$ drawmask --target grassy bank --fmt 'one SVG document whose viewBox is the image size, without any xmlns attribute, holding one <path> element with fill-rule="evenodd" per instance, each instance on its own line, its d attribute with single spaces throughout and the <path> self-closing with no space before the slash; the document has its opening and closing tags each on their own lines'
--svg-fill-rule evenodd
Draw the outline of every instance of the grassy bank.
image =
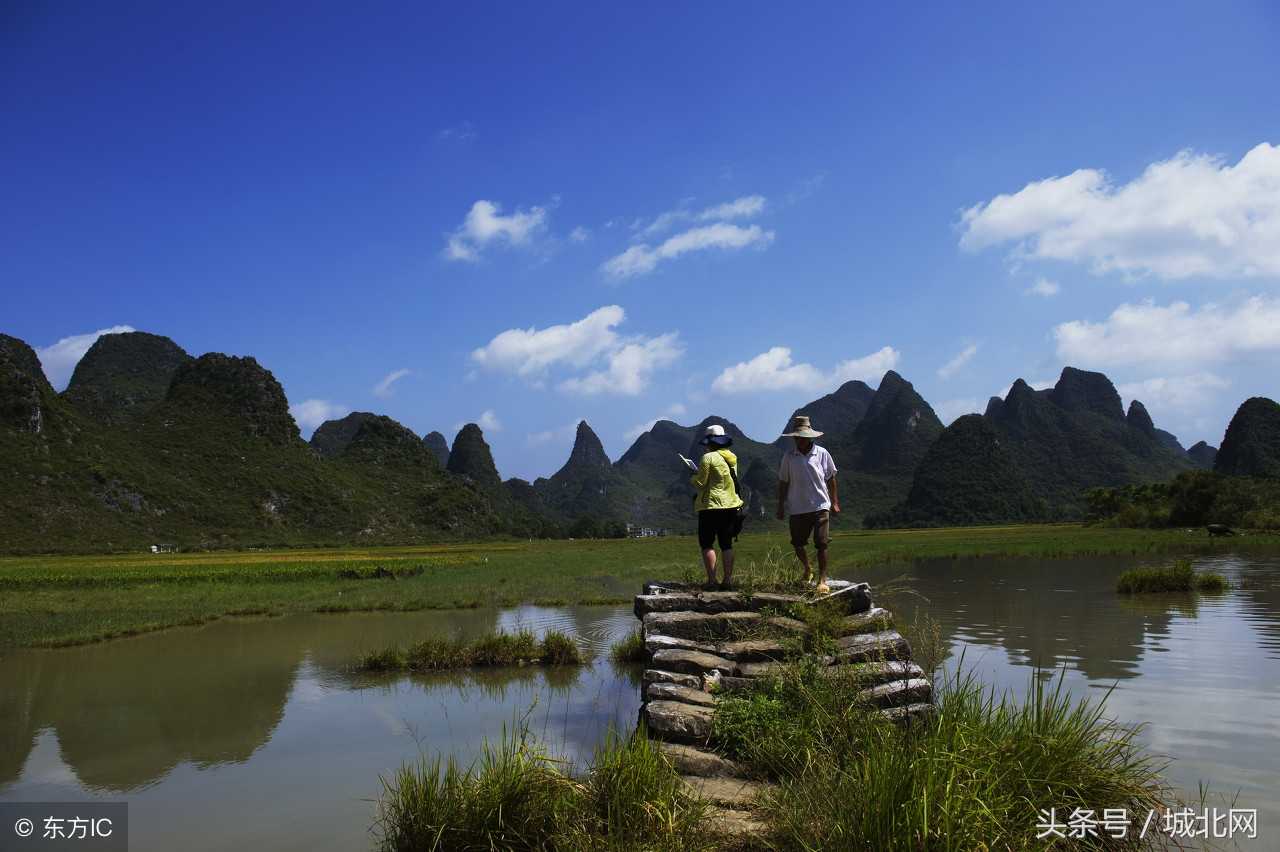
<svg viewBox="0 0 1280 852">
<path fill-rule="evenodd" d="M 577 665 L 583 662 L 582 652 L 572 638 L 561 631 L 549 630 L 539 640 L 532 631 L 523 630 L 513 633 L 497 632 L 471 640 L 456 638 L 430 638 L 408 648 L 393 647 L 367 652 L 355 665 L 359 671 L 441 671 L 470 668 L 510 666 L 528 664 L 551 665 Z"/>
<path fill-rule="evenodd" d="M 0 558 L 0 647 L 85 643 L 179 625 L 199 624 L 222 616 L 499 606 L 527 603 L 628 603 L 644 579 L 698 575 L 697 545 L 690 536 L 635 540 L 496 542 L 367 549 L 224 552 L 186 554 Z M 836 533 L 831 551 L 834 574 L 856 575 L 860 567 L 920 558 L 970 556 L 1189 555 L 1245 551 L 1280 552 L 1280 535 L 1244 535 L 1225 541 L 1183 531 L 1084 527 L 1071 524 Z M 789 550 L 781 534 L 746 535 L 738 542 L 738 564 L 764 563 L 768 553 Z"/>
<path fill-rule="evenodd" d="M 1126 570 L 1117 580 L 1116 591 L 1121 594 L 1132 594 L 1182 592 L 1222 593 L 1230 589 L 1227 580 L 1220 574 L 1209 572 L 1196 572 L 1188 560 L 1179 560 L 1171 566 L 1143 567 Z"/>
</svg>

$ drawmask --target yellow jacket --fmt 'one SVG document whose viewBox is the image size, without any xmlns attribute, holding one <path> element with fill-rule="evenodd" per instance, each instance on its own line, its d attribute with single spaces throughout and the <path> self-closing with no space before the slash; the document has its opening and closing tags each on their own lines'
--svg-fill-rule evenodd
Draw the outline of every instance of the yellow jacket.
<svg viewBox="0 0 1280 852">
<path fill-rule="evenodd" d="M 743 504 L 743 500 L 735 491 L 730 471 L 737 475 L 737 459 L 735 454 L 727 449 L 706 452 L 701 458 L 698 471 L 690 477 L 691 483 L 698 493 L 695 503 L 695 510 L 735 508 Z"/>
</svg>

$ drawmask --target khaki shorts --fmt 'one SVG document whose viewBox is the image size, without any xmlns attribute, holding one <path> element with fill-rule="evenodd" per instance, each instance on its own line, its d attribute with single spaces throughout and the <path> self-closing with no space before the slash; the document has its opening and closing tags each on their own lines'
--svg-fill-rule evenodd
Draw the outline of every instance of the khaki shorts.
<svg viewBox="0 0 1280 852">
<path fill-rule="evenodd" d="M 789 520 L 791 542 L 794 547 L 805 547 L 812 536 L 816 550 L 824 550 L 828 547 L 830 536 L 829 510 L 821 510 L 820 511 L 790 515 Z"/>
</svg>

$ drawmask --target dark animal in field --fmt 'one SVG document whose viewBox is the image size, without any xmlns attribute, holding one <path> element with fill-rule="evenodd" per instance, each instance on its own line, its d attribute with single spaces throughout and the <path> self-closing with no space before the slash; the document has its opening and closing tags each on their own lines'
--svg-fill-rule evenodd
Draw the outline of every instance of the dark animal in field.
<svg viewBox="0 0 1280 852">
<path fill-rule="evenodd" d="M 1226 525 L 1222 524 L 1209 524 L 1206 528 L 1210 537 L 1225 536 L 1232 536 L 1236 535 L 1235 531 Z"/>
</svg>

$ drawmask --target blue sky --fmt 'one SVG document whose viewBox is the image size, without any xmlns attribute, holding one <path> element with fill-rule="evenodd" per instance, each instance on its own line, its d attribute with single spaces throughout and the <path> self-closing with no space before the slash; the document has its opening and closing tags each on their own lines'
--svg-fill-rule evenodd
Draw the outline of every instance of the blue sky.
<svg viewBox="0 0 1280 852">
<path fill-rule="evenodd" d="M 1280 10 L 1267 3 L 1033 4 L 783 7 L 526 4 L 352 5 L 30 4 L 0 12 L 0 329 L 37 346 L 56 385 L 98 331 L 123 326 L 169 335 L 190 351 L 254 355 L 279 378 L 308 435 L 316 417 L 351 409 L 384 412 L 421 433 L 481 418 L 504 477 L 549 475 L 565 460 L 576 418 L 586 417 L 616 458 L 643 424 L 663 415 L 688 424 L 716 412 L 769 440 L 792 408 L 855 376 L 874 382 L 893 365 L 948 419 L 982 405 L 1018 377 L 1051 382 L 1065 363 L 1104 371 L 1185 443 L 1219 440 L 1232 411 L 1248 395 L 1280 396 L 1280 49 Z"/>
</svg>

